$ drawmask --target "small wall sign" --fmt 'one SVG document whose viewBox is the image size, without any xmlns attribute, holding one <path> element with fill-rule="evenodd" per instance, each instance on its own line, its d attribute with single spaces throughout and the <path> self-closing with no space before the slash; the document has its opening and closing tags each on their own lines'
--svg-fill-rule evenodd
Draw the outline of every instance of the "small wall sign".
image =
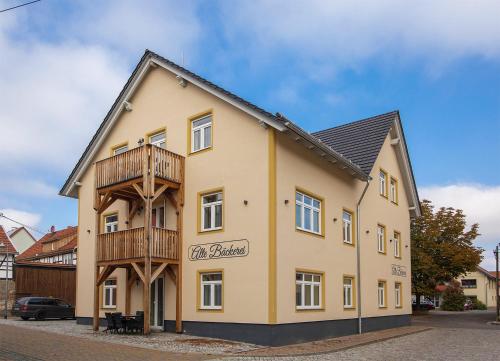
<svg viewBox="0 0 500 361">
<path fill-rule="evenodd" d="M 193 245 L 189 247 L 189 260 L 193 261 L 202 260 L 206 260 L 223 258 L 244 257 L 249 254 L 249 243 L 247 239 L 243 239 L 239 240 L 225 241 L 203 244 Z"/>
<path fill-rule="evenodd" d="M 392 264 L 392 275 L 400 276 L 402 277 L 406 277 L 406 268 L 407 267 L 403 266 Z"/>
</svg>

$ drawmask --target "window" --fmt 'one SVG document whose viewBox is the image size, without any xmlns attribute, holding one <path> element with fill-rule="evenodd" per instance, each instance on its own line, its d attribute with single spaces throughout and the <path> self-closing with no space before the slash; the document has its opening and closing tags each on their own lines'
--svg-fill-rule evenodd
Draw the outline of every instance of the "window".
<svg viewBox="0 0 500 361">
<path fill-rule="evenodd" d="M 394 257 L 399 258 L 401 258 L 401 237 L 399 232 L 394 232 Z"/>
<path fill-rule="evenodd" d="M 477 280 L 475 279 L 462 279 L 461 282 L 462 287 L 465 288 L 477 288 Z"/>
<path fill-rule="evenodd" d="M 321 309 L 322 285 L 322 274 L 296 272 L 296 309 Z"/>
<path fill-rule="evenodd" d="M 149 136 L 149 143 L 153 145 L 157 146 L 164 149 L 166 148 L 166 133 L 165 131 L 161 131 L 161 132 L 156 133 Z"/>
<path fill-rule="evenodd" d="M 165 228 L 165 208 L 164 206 L 160 206 L 152 209 L 152 226 L 154 227 L 161 228 Z"/>
<path fill-rule="evenodd" d="M 343 302 L 344 308 L 354 308 L 354 277 L 348 276 L 343 278 Z"/>
<path fill-rule="evenodd" d="M 381 170 L 380 169 L 379 178 L 379 192 L 381 196 L 387 197 L 387 174 L 385 171 Z"/>
<path fill-rule="evenodd" d="M 218 230 L 222 229 L 223 221 L 223 191 L 207 194 L 201 196 L 201 231 L 209 231 Z"/>
<path fill-rule="evenodd" d="M 116 280 L 107 280 L 104 282 L 103 289 L 103 308 L 115 308 L 116 306 L 117 287 Z"/>
<path fill-rule="evenodd" d="M 397 282 L 395 284 L 395 307 L 397 308 L 401 308 L 402 306 L 402 301 L 401 303 L 402 295 L 402 291 L 401 293 L 402 287 L 401 283 Z"/>
<path fill-rule="evenodd" d="M 212 147 L 212 115 L 210 114 L 197 119 L 191 121 L 191 152 L 193 153 L 205 149 Z"/>
<path fill-rule="evenodd" d="M 377 249 L 379 253 L 384 253 L 386 252 L 385 248 L 386 242 L 386 231 L 385 226 L 379 224 L 377 227 Z"/>
<path fill-rule="evenodd" d="M 114 232 L 118 231 L 118 214 L 112 214 L 114 215 L 109 215 L 104 217 L 104 232 L 107 233 Z"/>
<path fill-rule="evenodd" d="M 201 281 L 200 284 L 200 288 L 201 300 L 200 309 L 222 310 L 222 289 L 223 279 L 222 272 L 212 272 L 210 273 L 201 273 L 200 276 Z"/>
<path fill-rule="evenodd" d="M 121 154 L 126 152 L 127 150 L 128 152 L 128 145 L 120 145 L 122 146 L 118 146 L 114 148 L 113 148 L 112 152 L 113 156 Z"/>
<path fill-rule="evenodd" d="M 393 203 L 397 204 L 398 202 L 398 186 L 397 181 L 396 179 L 391 177 L 390 182 L 390 199 Z"/>
<path fill-rule="evenodd" d="M 378 281 L 378 306 L 381 308 L 386 307 L 386 295 L 385 297 L 386 291 L 386 282 L 384 281 Z"/>
<path fill-rule="evenodd" d="M 353 244 L 353 228 L 352 230 L 353 225 L 352 224 L 353 216 L 351 212 L 344 210 L 343 213 L 343 242 L 349 244 Z"/>
<path fill-rule="evenodd" d="M 322 233 L 321 232 L 320 220 L 321 218 L 321 201 L 317 199 L 296 190 L 296 228 L 300 230 L 311 232 L 318 234 Z"/>
</svg>

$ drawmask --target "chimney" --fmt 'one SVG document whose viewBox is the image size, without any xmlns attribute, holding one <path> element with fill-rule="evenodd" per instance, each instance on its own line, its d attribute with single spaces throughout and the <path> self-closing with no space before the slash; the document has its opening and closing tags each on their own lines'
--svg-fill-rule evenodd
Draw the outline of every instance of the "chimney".
<svg viewBox="0 0 500 361">
<path fill-rule="evenodd" d="M 55 233 L 55 227 L 53 224 L 50 229 L 51 234 L 52 233 Z"/>
</svg>

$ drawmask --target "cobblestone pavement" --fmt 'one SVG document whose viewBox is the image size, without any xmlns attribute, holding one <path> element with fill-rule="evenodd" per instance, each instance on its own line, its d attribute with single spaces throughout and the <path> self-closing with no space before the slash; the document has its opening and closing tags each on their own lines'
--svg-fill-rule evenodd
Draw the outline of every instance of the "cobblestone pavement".
<svg viewBox="0 0 500 361">
<path fill-rule="evenodd" d="M 223 360 L 232 361 L 276 360 L 283 361 L 401 361 L 442 361 L 446 360 L 459 361 L 500 361 L 500 330 L 472 329 L 457 329 L 437 328 L 429 331 L 401 337 L 337 352 L 307 356 L 269 358 L 257 357 L 232 357 Z"/>
<path fill-rule="evenodd" d="M 214 359 L 213 355 L 165 352 L 142 348 L 90 340 L 80 337 L 75 337 L 34 330 L 29 328 L 16 327 L 10 325 L 0 324 L 0 361 L 7 361 L 86 361 L 90 360 L 107 361 L 117 361 L 121 360 L 134 361 L 168 361 L 201 360 Z"/>
</svg>

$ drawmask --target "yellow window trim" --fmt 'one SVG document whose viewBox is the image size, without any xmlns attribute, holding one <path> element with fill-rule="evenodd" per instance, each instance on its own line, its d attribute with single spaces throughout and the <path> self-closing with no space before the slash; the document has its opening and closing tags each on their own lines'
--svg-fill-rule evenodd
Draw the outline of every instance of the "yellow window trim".
<svg viewBox="0 0 500 361">
<path fill-rule="evenodd" d="M 342 231 L 341 229 L 342 235 L 342 244 L 346 245 L 347 246 L 355 247 L 356 245 L 356 229 L 355 224 L 356 226 L 355 216 L 355 212 L 350 209 L 344 207 L 343 209 L 342 207 L 342 218 L 341 216 L 342 224 Z M 352 240 L 351 238 L 352 243 L 350 243 L 344 242 L 343 237 L 343 212 L 348 212 L 351 216 L 351 224 L 352 236 L 351 234 Z"/>
<path fill-rule="evenodd" d="M 343 290 L 344 285 L 344 281 L 347 277 L 348 278 L 352 280 L 352 306 L 343 306 L 343 309 L 346 311 L 356 310 L 356 299 L 357 301 L 356 294 L 356 278 L 354 275 L 348 274 L 343 274 L 342 281 L 342 304 L 344 304 L 343 300 L 344 288 Z"/>
<path fill-rule="evenodd" d="M 167 130 L 166 126 L 154 130 L 145 134 L 145 140 L 144 138 L 145 144 L 150 144 L 150 137 L 157 135 L 161 133 L 165 133 L 165 143 L 166 141 Z"/>
<path fill-rule="evenodd" d="M 110 311 L 117 310 L 118 308 L 118 292 L 119 290 L 118 285 L 118 281 L 115 275 L 114 277 L 109 277 L 100 285 L 99 290 L 99 294 L 100 310 L 105 311 Z M 115 306 L 113 307 L 104 307 L 104 282 L 108 280 L 115 280 L 116 282 L 116 293 Z"/>
<path fill-rule="evenodd" d="M 400 291 L 399 300 L 400 304 L 399 306 L 395 306 L 395 308 L 399 309 L 403 308 L 403 286 L 402 282 L 398 281 L 396 281 L 395 284 L 395 288 L 396 290 L 396 285 L 399 285 L 400 287 Z"/>
<path fill-rule="evenodd" d="M 293 217 L 293 221 L 294 227 L 296 232 L 298 232 L 325 239 L 325 199 L 321 196 L 309 191 L 302 187 L 296 185 L 295 190 L 293 195 L 294 205 Z M 298 228 L 296 224 L 296 206 L 295 208 L 296 202 L 296 193 L 298 192 L 316 199 L 320 201 L 320 209 L 321 213 L 320 226 L 321 228 L 320 233 L 317 233 L 310 231 Z"/>
<path fill-rule="evenodd" d="M 225 196 L 224 187 L 215 188 L 206 190 L 197 193 L 197 232 L 199 235 L 204 234 L 209 234 L 214 233 L 223 232 L 225 227 Z M 201 207 L 202 209 L 201 202 L 202 196 L 218 192 L 222 192 L 222 226 L 220 229 L 210 230 L 202 230 L 201 225 Z"/>
<path fill-rule="evenodd" d="M 126 141 L 112 146 L 110 149 L 110 155 L 111 157 L 115 155 L 114 152 L 115 150 L 123 147 L 126 146 L 128 147 L 128 141 Z"/>
<path fill-rule="evenodd" d="M 208 151 L 213 150 L 214 146 L 214 133 L 215 121 L 214 112 L 212 108 L 205 111 L 198 113 L 187 118 L 187 155 L 189 156 L 201 153 Z M 209 116 L 207 115 L 211 115 L 212 120 L 211 121 L 211 143 L 210 147 L 204 148 L 200 150 L 196 151 L 192 151 L 191 136 L 192 126 L 192 122 L 204 117 Z"/>
<path fill-rule="evenodd" d="M 377 230 L 376 234 L 377 240 L 377 252 L 380 254 L 387 255 L 387 228 L 384 224 L 380 223 L 377 223 Z M 378 227 L 380 227 L 384 229 L 384 251 L 382 252 L 378 250 Z"/>
<path fill-rule="evenodd" d="M 398 245 L 399 251 L 398 249 L 399 256 L 394 256 L 394 258 L 398 259 L 402 259 L 402 243 L 401 232 L 394 230 L 394 241 L 395 243 L 396 235 L 400 236 L 399 237 L 399 241 Z"/>
<path fill-rule="evenodd" d="M 224 268 L 219 268 L 217 269 L 205 269 L 197 270 L 196 277 L 196 311 L 206 313 L 224 313 L 224 293 L 225 289 L 224 280 Z M 201 307 L 201 274 L 205 273 L 222 273 L 222 293 L 221 298 L 222 296 L 221 309 L 205 309 Z"/>
<path fill-rule="evenodd" d="M 111 211 L 101 214 L 100 231 L 99 229 L 100 234 L 104 233 L 105 221 L 106 217 L 112 216 L 113 215 L 117 215 L 118 219 L 118 230 L 120 230 L 120 217 L 118 209 L 117 211 Z"/>
<path fill-rule="evenodd" d="M 326 301 L 325 294 L 325 289 L 326 279 L 324 271 L 313 270 L 304 268 L 296 268 L 293 277 L 294 286 L 293 289 L 293 299 L 296 300 L 296 273 L 307 273 L 315 275 L 321 275 L 321 307 L 317 308 L 307 309 L 297 308 L 296 301 L 294 302 L 295 306 L 295 312 L 301 313 L 304 312 L 323 312 L 326 310 L 325 299 Z"/>
<path fill-rule="evenodd" d="M 378 279 L 377 282 L 377 305 L 378 303 L 378 283 L 382 282 L 384 285 L 384 305 L 382 306 L 378 305 L 378 308 L 381 309 L 387 309 L 388 300 L 387 297 L 387 280 L 383 279 Z"/>
<path fill-rule="evenodd" d="M 397 178 L 393 176 L 390 177 L 390 182 L 393 181 L 394 181 L 395 185 L 395 201 L 391 199 L 391 202 L 396 205 L 400 204 L 399 203 L 399 182 Z"/>
<path fill-rule="evenodd" d="M 389 174 L 385 169 L 381 168 L 379 169 L 381 173 L 384 173 L 385 177 L 385 194 L 380 194 L 380 183 L 379 185 L 378 193 L 383 197 L 387 199 L 388 199 L 389 195 L 388 193 L 389 189 Z M 380 182 L 380 178 L 379 181 Z"/>
</svg>

